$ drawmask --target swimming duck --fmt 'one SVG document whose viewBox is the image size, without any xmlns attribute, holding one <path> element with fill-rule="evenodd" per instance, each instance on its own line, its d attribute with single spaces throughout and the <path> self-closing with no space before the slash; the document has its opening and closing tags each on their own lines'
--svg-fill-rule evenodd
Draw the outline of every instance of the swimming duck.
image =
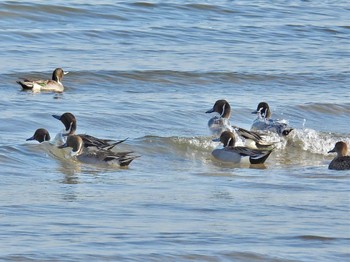
<svg viewBox="0 0 350 262">
<path fill-rule="evenodd" d="M 35 92 L 44 91 L 64 92 L 64 87 L 60 80 L 62 80 L 64 75 L 68 73 L 69 72 L 64 72 L 62 68 L 57 68 L 53 71 L 52 75 L 52 79 L 50 80 L 34 80 L 24 79 L 21 81 L 15 81 L 20 85 L 21 85 L 24 90 L 31 90 Z"/>
<path fill-rule="evenodd" d="M 219 116 L 215 116 L 211 118 L 208 122 L 208 126 L 213 135 L 220 136 L 220 135 L 223 131 L 232 130 L 232 127 L 229 121 L 229 119 L 231 115 L 231 106 L 226 100 L 222 99 L 221 100 L 217 100 L 212 108 L 205 112 L 206 113 L 213 113 L 215 112 L 219 114 Z"/>
<path fill-rule="evenodd" d="M 75 132 L 77 128 L 77 121 L 75 117 L 72 113 L 67 112 L 61 115 L 51 115 L 55 118 L 59 120 L 64 124 L 65 128 L 66 129 L 62 132 L 57 134 L 55 140 L 60 142 L 57 144 L 61 144 L 65 142 L 67 136 L 75 134 Z M 115 141 L 107 139 L 103 139 L 97 138 L 93 136 L 84 134 L 78 134 L 83 140 L 84 141 L 84 145 L 85 147 L 94 148 L 105 148 L 110 149 L 119 144 L 125 141 L 126 139 L 115 142 Z"/>
<path fill-rule="evenodd" d="M 215 112 L 220 114 L 220 116 L 215 116 L 208 121 L 208 126 L 212 133 L 217 136 L 220 136 L 221 133 L 225 131 L 230 131 L 236 133 L 239 138 L 243 138 L 246 142 L 249 147 L 256 148 L 267 148 L 272 146 L 274 144 L 265 141 L 263 135 L 253 131 L 249 131 L 245 129 L 235 126 L 231 126 L 229 119 L 231 115 L 231 106 L 226 100 L 222 99 L 216 101 L 212 109 L 205 112 L 207 113 L 211 113 Z"/>
<path fill-rule="evenodd" d="M 258 105 L 256 110 L 251 113 L 253 114 L 257 114 L 258 116 L 256 120 L 253 123 L 251 130 L 257 130 L 268 131 L 276 133 L 279 135 L 283 136 L 287 136 L 293 129 L 294 128 L 289 127 L 285 120 L 275 120 L 271 119 L 271 111 L 267 102 L 260 102 Z"/>
<path fill-rule="evenodd" d="M 338 154 L 337 155 L 330 163 L 328 168 L 330 169 L 337 170 L 350 170 L 350 156 L 346 155 L 348 154 L 348 147 L 346 143 L 341 141 L 340 141 L 336 143 L 334 148 L 327 153 L 331 153 L 335 152 Z"/>
<path fill-rule="evenodd" d="M 134 152 L 114 152 L 108 149 L 102 149 L 102 148 L 92 151 L 88 151 L 84 149 L 84 142 L 81 136 L 75 135 L 69 135 L 65 144 L 57 147 L 60 148 L 64 148 L 68 147 L 72 148 L 71 155 L 80 161 L 85 163 L 92 164 L 102 164 L 115 165 L 119 166 L 124 167 L 128 166 L 134 159 L 139 156 L 130 155 Z"/>
<path fill-rule="evenodd" d="M 268 150 L 261 150 L 253 149 L 245 147 L 236 147 L 235 144 L 236 140 L 235 139 L 235 135 L 230 131 L 224 131 L 220 136 L 219 140 L 223 145 L 223 149 L 217 149 L 213 150 L 212 155 L 217 159 L 224 162 L 228 162 L 237 164 L 240 163 L 243 157 L 249 157 L 250 164 L 260 164 L 264 163 L 272 151 L 272 149 Z"/>
<path fill-rule="evenodd" d="M 28 141 L 35 140 L 39 142 L 43 149 L 48 153 L 49 153 L 54 156 L 60 158 L 64 158 L 65 155 L 63 151 L 62 153 L 62 150 L 58 149 L 55 143 L 55 142 L 50 140 L 51 138 L 49 133 L 46 129 L 42 128 L 40 128 L 36 130 L 33 136 L 25 140 Z"/>
<path fill-rule="evenodd" d="M 39 142 L 40 143 L 41 143 L 45 141 L 50 141 L 51 138 L 49 133 L 46 129 L 42 128 L 40 128 L 36 130 L 33 136 L 25 140 L 28 141 L 35 140 Z"/>
</svg>

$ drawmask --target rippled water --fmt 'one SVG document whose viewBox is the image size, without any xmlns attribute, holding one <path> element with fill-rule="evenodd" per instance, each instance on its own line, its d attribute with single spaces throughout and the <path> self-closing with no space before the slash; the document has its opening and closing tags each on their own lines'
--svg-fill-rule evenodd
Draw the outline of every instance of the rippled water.
<svg viewBox="0 0 350 262">
<path fill-rule="evenodd" d="M 138 1 L 72 1 L 32 1 L 28 2 L 4 1 L 0 3 L 1 62 L 0 67 L 0 123 L 1 203 L 0 220 L 1 240 L 0 259 L 8 261 L 33 260 L 75 261 L 79 260 L 208 261 L 349 261 L 350 233 L 349 212 L 350 204 L 349 171 L 328 171 L 328 165 L 334 155 L 327 154 L 336 141 L 343 140 L 350 144 L 349 116 L 350 110 L 349 1 L 252 1 Z M 269 101 L 274 118 L 287 119 L 294 129 L 287 139 L 282 139 L 263 167 L 223 165 L 212 158 L 210 153 L 218 145 L 211 140 L 207 124 L 209 116 L 206 112 L 218 98 L 229 100 L 233 110 L 231 123 L 249 129 L 255 117 L 251 113 L 260 101 Z M 77 163 L 52 155 L 43 145 L 25 141 L 38 127 L 45 127 L 53 135 L 64 127 L 50 115 L 71 112 L 77 116 L 79 132 L 112 139 L 128 139 L 120 148 L 134 151 L 141 156 L 126 169 L 108 168 Z M 19 77 L 49 78 L 55 67 L 61 67 L 70 72 L 63 80 L 65 92 L 61 94 L 22 92 L 16 82 Z"/>
</svg>

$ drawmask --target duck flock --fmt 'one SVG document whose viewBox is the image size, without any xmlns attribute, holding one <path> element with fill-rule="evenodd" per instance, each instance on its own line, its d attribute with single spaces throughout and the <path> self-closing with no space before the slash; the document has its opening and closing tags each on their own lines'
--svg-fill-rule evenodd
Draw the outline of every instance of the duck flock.
<svg viewBox="0 0 350 262">
<path fill-rule="evenodd" d="M 256 110 L 251 113 L 258 115 L 252 126 L 250 131 L 230 124 L 231 108 L 230 104 L 226 100 L 222 99 L 216 101 L 211 109 L 205 113 L 218 113 L 208 121 L 208 126 L 211 132 L 214 137 L 213 141 L 222 142 L 223 148 L 212 150 L 212 156 L 219 161 L 237 164 L 241 162 L 243 158 L 248 157 L 251 165 L 263 164 L 274 149 L 275 142 L 271 142 L 271 135 L 277 135 L 281 137 L 288 136 L 293 130 L 285 120 L 271 119 L 271 111 L 267 102 L 259 102 Z M 139 157 L 132 151 L 119 151 L 115 149 L 118 144 L 125 142 L 126 139 L 118 141 L 97 138 L 93 136 L 85 134 L 76 134 L 77 124 L 76 118 L 71 112 L 67 112 L 60 115 L 53 115 L 53 117 L 62 122 L 65 128 L 52 139 L 48 131 L 44 128 L 38 128 L 32 137 L 28 138 L 27 141 L 34 140 L 39 142 L 48 144 L 52 151 L 59 152 L 67 148 L 71 148 L 69 155 L 71 159 L 90 164 L 105 164 L 122 167 L 127 167 L 135 159 Z M 64 92 L 64 87 L 62 83 L 63 76 L 68 73 L 60 68 L 56 68 L 53 72 L 51 80 L 37 80 L 23 79 L 16 82 L 25 90 L 31 90 L 35 92 L 45 91 Z M 338 141 L 333 148 L 327 153 L 336 153 L 335 157 L 330 163 L 328 168 L 335 170 L 350 170 L 350 156 L 348 156 L 348 147 L 346 143 L 342 141 Z"/>
</svg>

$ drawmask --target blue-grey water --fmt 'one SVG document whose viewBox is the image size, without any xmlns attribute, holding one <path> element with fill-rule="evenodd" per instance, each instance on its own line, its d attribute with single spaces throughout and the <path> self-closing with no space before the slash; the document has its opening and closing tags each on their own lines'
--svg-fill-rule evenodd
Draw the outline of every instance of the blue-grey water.
<svg viewBox="0 0 350 262">
<path fill-rule="evenodd" d="M 350 261 L 350 171 L 328 171 L 328 164 L 335 155 L 327 153 L 339 139 L 350 144 L 350 67 L 350 1 L 223 1 L 110 1 L 0 1 L 0 109 L 0 177 L 1 181 L 0 228 L 0 260 L 9 261 Z M 249 129 L 254 119 L 252 112 L 260 101 L 269 101 L 274 118 L 286 119 L 296 129 L 277 146 L 262 168 L 224 165 L 210 157 L 215 146 L 207 126 L 209 115 L 205 113 L 217 99 L 228 99 L 233 110 L 231 123 Z M 120 148 L 134 151 L 141 156 L 125 169 L 110 168 L 79 163 L 53 156 L 40 143 L 24 141 L 39 127 L 47 128 L 53 137 L 64 126 L 50 115 L 71 112 L 78 118 L 78 132 L 113 139 L 129 138 Z M 63 80 L 65 90 L 63 94 L 23 92 L 16 82 L 20 77 L 49 78 L 57 66 L 70 72 Z"/>
</svg>

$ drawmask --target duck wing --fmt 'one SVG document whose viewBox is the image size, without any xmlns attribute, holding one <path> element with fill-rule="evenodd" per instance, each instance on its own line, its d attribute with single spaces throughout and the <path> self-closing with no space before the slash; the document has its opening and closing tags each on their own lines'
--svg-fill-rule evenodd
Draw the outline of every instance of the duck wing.
<svg viewBox="0 0 350 262">
<path fill-rule="evenodd" d="M 246 139 L 250 139 L 256 142 L 261 141 L 263 140 L 262 136 L 256 132 L 247 130 L 239 127 L 237 126 L 232 126 L 239 136 L 240 136 Z"/>
<path fill-rule="evenodd" d="M 121 166 L 127 166 L 135 159 L 139 157 L 140 156 L 130 155 L 134 152 L 131 151 L 127 152 L 112 152 L 108 150 L 105 150 L 109 153 L 104 156 L 103 161 L 108 162 L 106 163 L 114 161 L 118 163 Z"/>
<path fill-rule="evenodd" d="M 117 145 L 127 140 L 128 138 L 118 141 L 116 141 L 108 139 L 103 139 L 97 138 L 93 136 L 84 134 L 79 134 L 79 135 L 83 140 L 85 148 L 86 147 L 95 147 L 99 149 L 103 149 L 110 150 Z"/>
<path fill-rule="evenodd" d="M 44 82 L 33 82 L 38 86 L 40 86 L 40 89 L 44 91 L 50 91 L 63 92 L 64 88 L 62 84 L 57 82 L 53 80 L 48 80 Z"/>
<path fill-rule="evenodd" d="M 225 150 L 229 150 L 228 151 L 237 153 L 241 155 L 242 156 L 257 157 L 259 157 L 266 154 L 267 153 L 271 152 L 273 150 L 265 150 L 253 149 L 246 147 L 236 146 L 238 147 L 226 147 Z"/>
<path fill-rule="evenodd" d="M 250 131 L 236 126 L 232 126 L 232 127 L 236 132 L 237 134 L 247 140 L 249 140 L 255 142 L 255 146 L 260 149 L 268 149 L 272 147 L 275 143 L 276 142 L 268 142 L 263 139 L 269 134 L 263 134 L 259 132 L 259 133 L 254 131 Z"/>
<path fill-rule="evenodd" d="M 34 80 L 24 79 L 21 81 L 15 81 L 24 89 L 33 89 L 35 84 L 36 85 L 43 87 L 46 86 L 49 82 L 51 80 Z"/>
<path fill-rule="evenodd" d="M 263 150 L 253 149 L 245 147 L 228 147 L 224 149 L 226 150 L 240 154 L 242 156 L 248 156 L 251 164 L 260 164 L 264 163 L 271 153 L 272 151 L 272 149 L 268 150 Z"/>
</svg>

